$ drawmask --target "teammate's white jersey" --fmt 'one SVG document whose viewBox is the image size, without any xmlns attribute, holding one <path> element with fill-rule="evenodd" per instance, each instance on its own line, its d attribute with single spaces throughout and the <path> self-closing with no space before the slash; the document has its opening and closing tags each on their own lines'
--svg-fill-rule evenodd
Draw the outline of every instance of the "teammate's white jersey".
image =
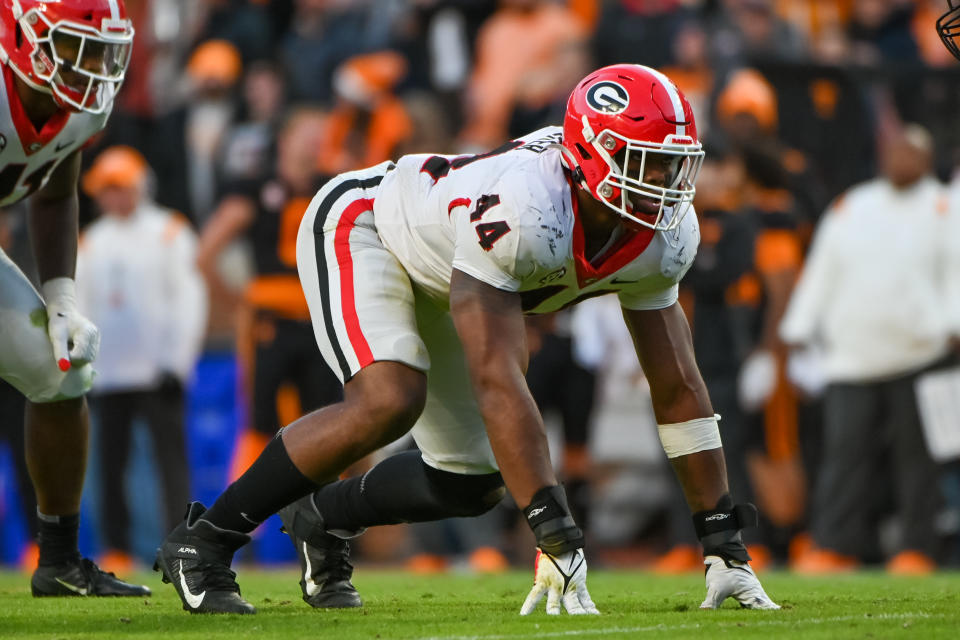
<svg viewBox="0 0 960 640">
<path fill-rule="evenodd" d="M 57 165 L 104 127 L 109 116 L 109 109 L 103 113 L 95 115 L 83 112 L 78 113 L 65 110 L 57 113 L 38 132 L 27 117 L 16 91 L 13 78 L 14 74 L 6 65 L 2 65 L 2 80 L 0 84 L 0 206 L 10 205 L 28 196 L 44 185 Z"/>
<path fill-rule="evenodd" d="M 92 365 L 74 366 L 64 373 L 58 369 L 45 324 L 44 302 L 26 277 L 0 249 L 0 378 L 10 383 L 33 402 L 48 402 L 81 396 L 91 388 L 94 373 Z M 0 66 L 0 195 L 0 206 L 11 205 L 25 198 L 45 184 L 52 172 L 61 162 L 103 128 L 110 111 L 97 115 L 64 111 L 57 112 L 38 132 L 27 116 L 15 88 L 13 72 L 4 64 Z"/>
<path fill-rule="evenodd" d="M 593 265 L 584 257 L 582 228 L 576 221 L 571 187 L 561 164 L 561 127 L 546 127 L 480 156 L 405 155 L 393 169 L 383 177 L 374 205 L 375 226 L 385 247 L 398 259 L 415 285 L 443 305 L 448 302 L 451 272 L 455 268 L 500 289 L 520 292 L 525 313 L 549 313 L 584 298 L 616 292 L 623 306 L 630 309 L 660 309 L 673 304 L 677 298 L 677 283 L 694 259 L 700 236 L 695 213 L 689 211 L 675 232 L 630 232 L 614 242 Z"/>
</svg>

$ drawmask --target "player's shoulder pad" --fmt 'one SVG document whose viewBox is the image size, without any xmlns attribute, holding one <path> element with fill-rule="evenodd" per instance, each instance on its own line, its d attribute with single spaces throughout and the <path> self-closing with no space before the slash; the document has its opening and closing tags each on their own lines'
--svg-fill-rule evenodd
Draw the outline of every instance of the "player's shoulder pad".
<svg viewBox="0 0 960 640">
<path fill-rule="evenodd" d="M 546 157 L 538 156 L 518 165 L 516 170 L 502 177 L 500 181 L 503 202 L 512 219 L 507 222 L 517 235 L 516 259 L 521 271 L 533 270 L 537 266 L 561 265 L 565 261 L 568 247 L 572 239 L 573 213 L 569 192 L 558 161 L 554 168 Z"/>
<path fill-rule="evenodd" d="M 700 242 L 700 230 L 697 214 L 692 204 L 674 232 L 656 232 L 666 235 L 664 239 L 664 250 L 661 259 L 660 270 L 662 275 L 675 283 L 680 281 L 692 265 L 697 254 Z"/>
</svg>

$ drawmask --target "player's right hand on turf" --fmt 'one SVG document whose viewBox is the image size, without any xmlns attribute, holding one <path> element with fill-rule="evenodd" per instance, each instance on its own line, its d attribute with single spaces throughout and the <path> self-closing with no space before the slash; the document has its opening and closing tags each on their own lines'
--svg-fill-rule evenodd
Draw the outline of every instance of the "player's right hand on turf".
<svg viewBox="0 0 960 640">
<path fill-rule="evenodd" d="M 72 278 L 53 278 L 43 284 L 42 291 L 45 301 L 48 320 L 47 325 L 47 332 L 52 345 L 55 360 L 60 371 L 66 371 L 75 366 L 82 366 L 94 360 L 98 354 L 100 339 L 99 331 L 95 325 L 77 310 L 75 286 Z"/>
<path fill-rule="evenodd" d="M 586 584 L 587 566 L 583 550 L 579 549 L 555 556 L 538 549 L 535 565 L 535 576 L 534 585 L 522 606 L 520 614 L 527 615 L 533 611 L 546 593 L 547 597 L 547 613 L 551 615 L 559 615 L 561 602 L 569 614 L 600 614 L 587 590 Z"/>
<path fill-rule="evenodd" d="M 732 597 L 740 603 L 741 607 L 753 609 L 780 609 L 780 606 L 769 598 L 749 564 L 733 560 L 727 560 L 715 555 L 707 555 L 704 562 L 707 567 L 705 578 L 707 590 L 707 597 L 700 606 L 701 609 L 718 609 L 726 598 Z"/>
</svg>

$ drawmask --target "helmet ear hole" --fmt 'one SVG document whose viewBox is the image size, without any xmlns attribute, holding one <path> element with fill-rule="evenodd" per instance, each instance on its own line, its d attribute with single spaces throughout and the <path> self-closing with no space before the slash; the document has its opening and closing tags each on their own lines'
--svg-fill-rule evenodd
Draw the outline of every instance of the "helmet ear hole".
<svg viewBox="0 0 960 640">
<path fill-rule="evenodd" d="M 18 21 L 15 27 L 15 45 L 18 49 L 22 47 L 23 43 L 23 34 L 22 29 Z"/>
<path fill-rule="evenodd" d="M 586 160 L 591 160 L 592 158 L 591 154 L 579 143 L 576 143 L 576 147 L 582 158 Z"/>
<path fill-rule="evenodd" d="M 578 166 L 573 170 L 572 175 L 575 183 L 582 187 L 586 188 L 586 180 L 581 167 Z"/>
</svg>

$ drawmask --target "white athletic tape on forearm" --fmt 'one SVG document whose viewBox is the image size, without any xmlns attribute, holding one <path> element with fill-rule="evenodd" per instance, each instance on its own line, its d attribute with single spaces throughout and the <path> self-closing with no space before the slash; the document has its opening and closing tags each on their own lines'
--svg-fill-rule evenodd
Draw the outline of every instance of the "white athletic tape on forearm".
<svg viewBox="0 0 960 640">
<path fill-rule="evenodd" d="M 715 415 L 711 417 L 700 418 L 680 423 L 658 425 L 659 436 L 664 450 L 668 458 L 673 458 L 722 447 L 722 443 L 718 426 L 719 415 Z"/>
</svg>

